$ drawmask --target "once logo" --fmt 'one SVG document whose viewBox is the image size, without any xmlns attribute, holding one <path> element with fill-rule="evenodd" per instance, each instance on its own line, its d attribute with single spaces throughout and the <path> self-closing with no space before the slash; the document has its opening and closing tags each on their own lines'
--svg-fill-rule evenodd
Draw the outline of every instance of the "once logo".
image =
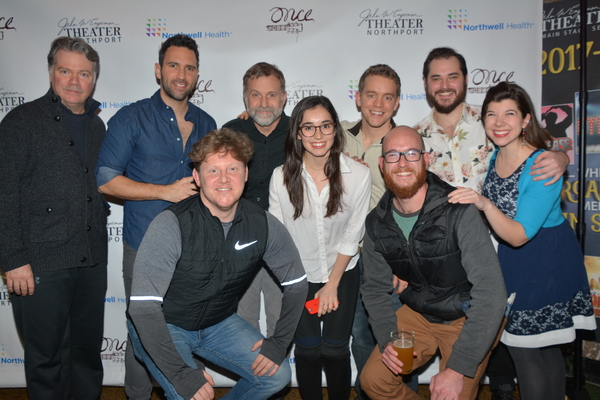
<svg viewBox="0 0 600 400">
<path fill-rule="evenodd" d="M 478 68 L 471 71 L 472 81 L 474 85 L 480 85 L 484 83 L 487 84 L 491 83 L 495 85 L 496 84 L 502 81 L 511 81 L 515 71 L 508 72 L 504 71 L 500 72 L 493 70 Z"/>
<path fill-rule="evenodd" d="M 9 18 L 4 17 L 0 17 L 0 40 L 4 40 L 4 31 L 9 30 L 16 30 L 16 27 L 10 26 L 13 22 L 13 17 L 7 17 Z"/>
<path fill-rule="evenodd" d="M 302 9 L 297 11 L 293 8 L 275 7 L 270 10 L 272 12 L 271 19 L 272 23 L 278 23 L 282 21 L 287 22 L 288 20 L 293 21 L 301 22 L 314 21 L 314 19 L 310 17 L 313 10 L 311 9 L 307 11 Z"/>
<path fill-rule="evenodd" d="M 118 339 L 103 337 L 102 347 L 101 348 L 101 352 L 117 350 L 118 351 L 123 351 L 125 350 L 127 346 L 127 342 L 126 340 L 122 342 Z"/>
</svg>

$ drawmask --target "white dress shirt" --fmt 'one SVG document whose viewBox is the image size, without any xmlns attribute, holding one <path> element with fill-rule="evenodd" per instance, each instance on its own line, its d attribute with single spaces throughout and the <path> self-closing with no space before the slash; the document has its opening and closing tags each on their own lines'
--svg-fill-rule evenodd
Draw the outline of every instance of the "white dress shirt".
<svg viewBox="0 0 600 400">
<path fill-rule="evenodd" d="M 353 269 L 358 261 L 358 249 L 365 232 L 365 220 L 368 212 L 371 193 L 371 174 L 367 167 L 344 155 L 340 155 L 340 164 L 344 192 L 342 198 L 343 210 L 325 219 L 329 197 L 329 182 L 318 194 L 315 182 L 303 166 L 302 175 L 305 184 L 303 214 L 297 219 L 293 220 L 294 210 L 284 183 L 282 166 L 275 168 L 270 183 L 269 211 L 283 223 L 289 231 L 299 251 L 309 282 L 318 283 L 327 283 L 338 253 L 353 257 L 347 266 L 346 271 Z"/>
</svg>

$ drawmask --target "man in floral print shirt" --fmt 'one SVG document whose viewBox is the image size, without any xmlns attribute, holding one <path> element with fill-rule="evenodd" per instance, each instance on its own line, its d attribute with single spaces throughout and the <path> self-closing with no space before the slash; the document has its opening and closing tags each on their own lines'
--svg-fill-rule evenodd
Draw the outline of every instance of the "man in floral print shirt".
<svg viewBox="0 0 600 400">
<path fill-rule="evenodd" d="M 439 47 L 432 50 L 425 61 L 423 69 L 423 79 L 428 102 L 433 108 L 429 115 L 413 127 L 424 137 L 426 148 L 430 155 L 429 169 L 445 181 L 455 186 L 468 187 L 480 192 L 486 175 L 493 150 L 493 144 L 487 139 L 481 119 L 480 107 L 465 103 L 468 76 L 466 62 L 463 56 L 449 47 Z M 568 156 L 561 152 L 544 152 L 538 156 L 530 174 L 537 175 L 533 180 L 542 180 L 553 177 L 546 185 L 553 183 L 562 176 L 569 162 Z"/>
<path fill-rule="evenodd" d="M 481 108 L 465 102 L 468 77 L 466 62 L 463 56 L 447 46 L 432 49 L 424 63 L 423 78 L 428 104 L 433 107 L 429 115 L 413 127 L 423 136 L 426 149 L 430 154 L 429 170 L 451 185 L 468 187 L 480 193 L 487 173 L 489 162 L 494 149 L 493 145 L 487 138 L 481 119 Z M 510 357 L 505 347 L 501 343 L 492 353 L 486 373 L 490 379 L 490 388 L 493 393 L 493 399 L 513 399 L 514 381 L 515 374 Z M 549 185 L 558 180 L 564 173 L 570 161 L 565 153 L 548 151 L 538 155 L 530 173 L 537 176 L 533 180 L 544 180 L 550 178 L 545 184 Z"/>
</svg>

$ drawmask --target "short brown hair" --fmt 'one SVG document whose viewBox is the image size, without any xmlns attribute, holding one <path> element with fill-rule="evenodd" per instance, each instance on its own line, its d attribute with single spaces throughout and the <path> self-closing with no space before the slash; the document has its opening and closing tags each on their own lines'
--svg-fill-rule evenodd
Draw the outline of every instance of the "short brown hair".
<svg viewBox="0 0 600 400">
<path fill-rule="evenodd" d="M 445 59 L 446 60 L 454 57 L 458 60 L 460 69 L 464 77 L 467 77 L 468 73 L 466 62 L 465 58 L 461 54 L 457 52 L 453 49 L 449 47 L 438 47 L 431 50 L 426 59 L 423 66 L 423 79 L 427 80 L 430 70 L 430 65 L 433 60 Z"/>
<path fill-rule="evenodd" d="M 159 64 L 162 68 L 167 49 L 171 47 L 179 47 L 186 48 L 194 52 L 196 59 L 197 64 L 196 67 L 200 66 L 199 65 L 199 52 L 197 42 L 189 36 L 182 34 L 178 34 L 169 38 L 161 44 L 159 51 Z"/>
<path fill-rule="evenodd" d="M 358 90 L 361 94 L 364 90 L 365 82 L 367 77 L 372 75 L 381 76 L 392 80 L 396 85 L 396 95 L 399 96 L 401 92 L 401 82 L 399 77 L 395 70 L 385 64 L 378 64 L 369 67 L 361 76 L 359 82 Z"/>
<path fill-rule="evenodd" d="M 281 93 L 284 94 L 286 89 L 285 78 L 283 74 L 276 65 L 271 64 L 264 62 L 259 62 L 254 65 L 248 69 L 244 75 L 243 80 L 243 95 L 246 95 L 247 88 L 249 80 L 261 77 L 267 77 L 273 75 L 280 81 L 280 85 Z"/>
<path fill-rule="evenodd" d="M 192 150 L 188 155 L 190 159 L 194 162 L 194 167 L 198 170 L 201 164 L 211 155 L 219 153 L 228 153 L 237 160 L 243 162 L 246 166 L 253 156 L 253 149 L 254 145 L 247 135 L 243 133 L 234 131 L 227 128 L 222 128 L 211 131 L 204 137 L 194 145 Z"/>
</svg>

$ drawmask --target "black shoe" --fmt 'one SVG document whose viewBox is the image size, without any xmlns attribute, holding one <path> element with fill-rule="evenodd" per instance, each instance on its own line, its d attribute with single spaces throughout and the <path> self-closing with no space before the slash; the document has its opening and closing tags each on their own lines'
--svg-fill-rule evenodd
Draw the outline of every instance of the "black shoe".
<svg viewBox="0 0 600 400">
<path fill-rule="evenodd" d="M 508 383 L 501 385 L 497 388 L 491 390 L 492 392 L 492 400 L 514 400 L 513 391 L 514 393 L 514 387 Z"/>
</svg>

